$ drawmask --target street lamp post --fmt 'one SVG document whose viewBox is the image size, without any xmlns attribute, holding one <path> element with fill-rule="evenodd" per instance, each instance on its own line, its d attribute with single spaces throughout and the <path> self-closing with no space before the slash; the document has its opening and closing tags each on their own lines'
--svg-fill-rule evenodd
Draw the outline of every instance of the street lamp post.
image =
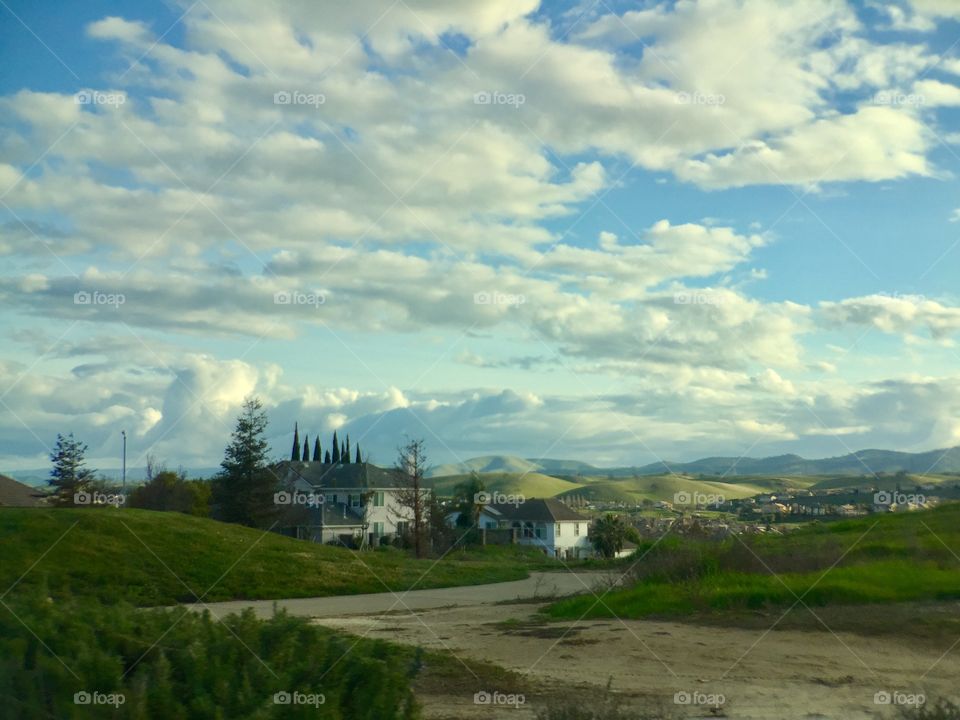
<svg viewBox="0 0 960 720">
<path fill-rule="evenodd" d="M 122 465 L 122 487 L 125 495 L 126 475 L 126 430 L 121 431 L 123 442 Z"/>
</svg>

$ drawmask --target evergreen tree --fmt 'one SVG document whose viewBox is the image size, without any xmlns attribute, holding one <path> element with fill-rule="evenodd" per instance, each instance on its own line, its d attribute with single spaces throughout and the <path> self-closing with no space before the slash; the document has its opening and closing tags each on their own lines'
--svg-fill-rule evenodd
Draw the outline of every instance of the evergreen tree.
<svg viewBox="0 0 960 720">
<path fill-rule="evenodd" d="M 360 450 L 359 443 L 357 443 L 356 448 L 356 454 L 355 463 L 359 464 L 362 462 L 361 458 L 361 454 Z"/>
<path fill-rule="evenodd" d="M 48 484 L 54 488 L 54 502 L 58 505 L 71 506 L 75 504 L 75 494 L 87 490 L 94 477 L 95 471 L 84 467 L 84 455 L 88 447 L 77 439 L 70 433 L 67 437 L 58 434 L 55 449 L 50 455 L 53 466 Z"/>
<path fill-rule="evenodd" d="M 344 462 L 346 463 L 350 463 L 350 445 L 349 434 L 347 434 L 346 439 L 345 445 Z"/>
<path fill-rule="evenodd" d="M 324 463 L 328 465 L 331 464 L 331 455 L 329 450 L 326 450 L 324 456 Z"/>
<path fill-rule="evenodd" d="M 336 429 L 333 434 L 332 447 L 333 445 L 332 456 L 332 461 L 335 465 L 340 463 L 340 447 L 337 436 Z"/>
<path fill-rule="evenodd" d="M 213 481 L 213 497 L 216 518 L 223 520 L 252 526 L 265 525 L 271 514 L 275 512 L 272 496 L 278 484 L 276 476 L 267 465 L 268 444 L 265 438 L 268 423 L 266 414 L 259 399 L 252 397 L 245 401 L 221 464 L 221 471 Z"/>
<path fill-rule="evenodd" d="M 313 454 L 312 458 L 314 462 L 320 462 L 322 458 L 321 457 L 321 450 L 320 446 L 319 435 L 316 436 L 314 445 Z"/>
<path fill-rule="evenodd" d="M 345 443 L 341 443 L 340 456 L 342 462 L 349 462 L 349 459 L 346 453 Z"/>
<path fill-rule="evenodd" d="M 309 444 L 309 440 L 308 435 L 305 435 L 302 454 L 302 461 L 308 462 L 310 458 Z"/>
<path fill-rule="evenodd" d="M 300 447 L 298 429 L 298 423 L 295 422 L 295 430 L 292 449 L 291 452 L 291 461 L 297 461 L 300 456 Z"/>
</svg>

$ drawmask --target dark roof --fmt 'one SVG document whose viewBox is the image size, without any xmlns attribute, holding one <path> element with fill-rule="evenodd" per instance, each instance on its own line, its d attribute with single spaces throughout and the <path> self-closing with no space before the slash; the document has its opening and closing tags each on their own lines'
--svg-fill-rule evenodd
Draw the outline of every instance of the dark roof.
<svg viewBox="0 0 960 720">
<path fill-rule="evenodd" d="M 368 463 L 329 464 L 318 462 L 306 462 L 284 461 L 280 466 L 279 475 L 289 482 L 301 478 L 314 487 L 327 489 L 336 488 L 352 489 L 391 488 L 401 485 L 398 474 L 391 469 L 384 469 Z M 431 487 L 430 480 L 424 480 L 424 487 Z"/>
<path fill-rule="evenodd" d="M 573 521 L 590 522 L 588 518 L 574 511 L 557 499 L 529 499 L 522 503 L 492 504 L 486 507 L 500 514 L 504 519 L 542 523 L 562 521 Z"/>
<path fill-rule="evenodd" d="M 46 494 L 40 490 L 27 485 L 5 475 L 0 475 L 0 506 L 9 507 L 32 507 L 46 504 Z"/>
<path fill-rule="evenodd" d="M 327 528 L 360 526 L 364 525 L 364 519 L 357 509 L 352 508 L 343 503 L 326 503 L 318 505 L 306 505 L 292 506 L 287 508 L 280 523 L 280 527 L 318 527 L 322 525 Z"/>
</svg>

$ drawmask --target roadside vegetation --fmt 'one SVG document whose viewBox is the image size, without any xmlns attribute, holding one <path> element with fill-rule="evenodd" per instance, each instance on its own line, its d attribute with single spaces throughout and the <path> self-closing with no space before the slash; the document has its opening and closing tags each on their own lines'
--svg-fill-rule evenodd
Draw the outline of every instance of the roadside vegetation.
<svg viewBox="0 0 960 720">
<path fill-rule="evenodd" d="M 960 504 L 947 504 L 934 510 L 877 516 L 832 523 L 815 523 L 784 536 L 733 537 L 721 542 L 667 536 L 658 542 L 643 542 L 627 566 L 624 587 L 610 590 L 599 603 L 592 594 L 559 601 L 544 611 L 553 618 L 675 616 L 790 607 L 799 600 L 811 607 L 953 600 L 960 597 Z"/>
</svg>

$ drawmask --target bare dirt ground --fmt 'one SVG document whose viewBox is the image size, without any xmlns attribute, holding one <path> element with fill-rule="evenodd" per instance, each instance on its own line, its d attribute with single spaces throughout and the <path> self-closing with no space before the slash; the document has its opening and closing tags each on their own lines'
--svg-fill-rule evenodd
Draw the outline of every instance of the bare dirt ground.
<svg viewBox="0 0 960 720">
<path fill-rule="evenodd" d="M 698 718 L 723 717 L 751 720 L 860 720 L 898 717 L 892 705 L 875 704 L 875 693 L 923 694 L 928 698 L 954 696 L 960 671 L 960 646 L 945 654 L 957 638 L 945 637 L 938 642 L 912 642 L 907 634 L 872 637 L 828 630 L 805 609 L 811 630 L 770 630 L 762 623 L 748 629 L 650 620 L 585 620 L 581 622 L 546 623 L 533 617 L 539 604 L 530 600 L 551 587 L 582 591 L 583 583 L 570 577 L 545 575 L 526 582 L 411 592 L 399 605 L 395 595 L 324 598 L 280 602 L 326 626 L 353 633 L 452 653 L 454 664 L 464 660 L 463 673 L 475 674 L 470 661 L 489 662 L 518 674 L 528 696 L 524 704 L 475 704 L 473 693 L 516 692 L 517 679 L 476 676 L 449 688 L 435 685 L 420 695 L 427 718 L 532 718 L 546 700 L 591 695 L 612 681 L 612 687 L 640 717 Z M 639 708 L 663 707 L 663 715 L 642 715 Z M 694 701 L 688 704 L 674 702 L 677 693 Z M 254 603 L 222 603 L 215 606 L 248 606 Z M 722 696 L 723 703 L 713 708 L 710 702 Z"/>
</svg>

